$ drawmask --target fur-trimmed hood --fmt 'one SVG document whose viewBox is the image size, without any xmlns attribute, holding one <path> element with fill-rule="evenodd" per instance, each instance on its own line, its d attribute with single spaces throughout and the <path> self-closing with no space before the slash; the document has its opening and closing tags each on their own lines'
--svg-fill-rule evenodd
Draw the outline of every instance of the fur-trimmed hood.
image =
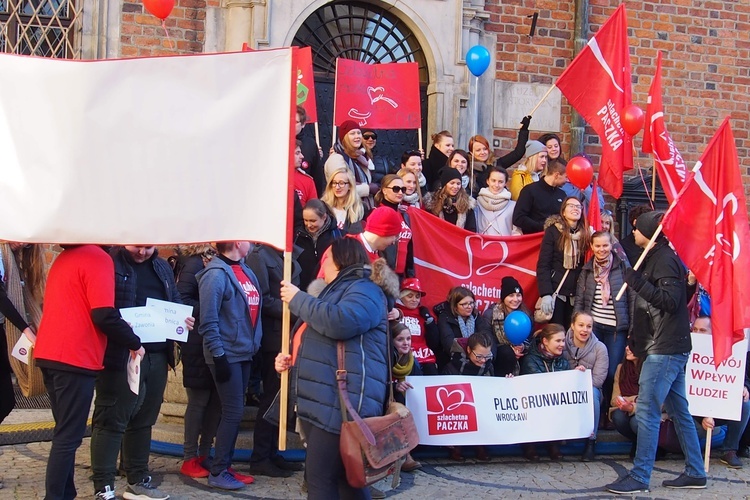
<svg viewBox="0 0 750 500">
<path fill-rule="evenodd" d="M 188 257 L 196 255 L 203 255 L 207 252 L 216 252 L 215 248 L 211 245 L 207 243 L 202 244 L 184 245 L 178 245 L 175 249 L 176 255 L 183 257 Z"/>
<path fill-rule="evenodd" d="M 399 297 L 399 280 L 396 274 L 388 265 L 384 258 L 379 258 L 373 262 L 370 266 L 365 266 L 365 270 L 369 269 L 369 279 L 379 286 L 387 296 L 396 299 Z M 308 287 L 307 293 L 317 298 L 327 285 L 321 277 L 312 281 Z"/>
<path fill-rule="evenodd" d="M 555 224 L 562 233 L 562 229 L 565 225 L 563 218 L 559 215 L 551 215 L 545 220 L 544 225 L 545 230 Z"/>
</svg>

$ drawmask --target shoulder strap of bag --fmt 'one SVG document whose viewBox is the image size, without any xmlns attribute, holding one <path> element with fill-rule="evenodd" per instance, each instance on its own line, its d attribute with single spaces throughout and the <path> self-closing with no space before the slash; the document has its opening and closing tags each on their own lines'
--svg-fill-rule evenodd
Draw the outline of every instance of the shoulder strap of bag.
<svg viewBox="0 0 750 500">
<path fill-rule="evenodd" d="M 364 437 L 370 445 L 375 445 L 376 441 L 372 432 L 364 422 L 353 407 L 347 392 L 347 372 L 345 368 L 345 346 L 344 341 L 338 341 L 337 346 L 338 368 L 336 373 L 336 377 L 340 401 L 341 402 L 342 422 L 348 421 L 347 416 L 347 412 L 352 419 L 359 427 Z"/>
<path fill-rule="evenodd" d="M 554 293 L 554 296 L 557 296 L 567 277 L 569 273 L 570 269 L 567 269 L 564 274 L 563 277 Z"/>
</svg>

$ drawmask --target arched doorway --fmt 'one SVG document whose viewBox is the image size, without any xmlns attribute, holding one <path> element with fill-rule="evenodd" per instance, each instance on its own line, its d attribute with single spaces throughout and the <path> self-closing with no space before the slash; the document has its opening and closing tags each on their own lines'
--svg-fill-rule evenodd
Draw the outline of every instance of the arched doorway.
<svg viewBox="0 0 750 500">
<path fill-rule="evenodd" d="M 414 33 L 394 13 L 379 6 L 364 2 L 348 2 L 342 1 L 327 4 L 312 13 L 304 22 L 295 35 L 292 45 L 304 47 L 309 45 L 312 49 L 321 146 L 326 152 L 331 144 L 331 139 L 336 58 L 341 57 L 369 63 L 415 62 L 419 65 L 422 125 L 424 132 L 427 118 L 427 104 L 426 91 L 429 79 L 425 54 Z M 378 132 L 377 154 L 387 156 L 393 165 L 397 164 L 403 152 L 416 147 L 418 141 L 416 131 L 391 130 Z"/>
</svg>

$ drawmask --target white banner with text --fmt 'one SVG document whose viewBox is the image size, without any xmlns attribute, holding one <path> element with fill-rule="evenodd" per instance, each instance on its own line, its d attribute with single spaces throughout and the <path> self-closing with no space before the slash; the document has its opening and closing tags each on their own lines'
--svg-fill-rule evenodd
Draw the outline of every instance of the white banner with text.
<svg viewBox="0 0 750 500">
<path fill-rule="evenodd" d="M 723 362 L 716 368 L 714 363 L 712 335 L 697 333 L 692 333 L 692 343 L 693 349 L 689 356 L 686 368 L 686 390 L 690 413 L 696 416 L 709 417 L 728 420 L 739 421 L 741 417 L 742 396 L 744 384 L 746 355 L 748 339 L 733 344 L 731 356 Z"/>
<path fill-rule="evenodd" d="M 492 445 L 547 441 L 589 437 L 594 427 L 592 384 L 590 372 L 569 371 L 519 376 L 514 378 L 455 376 L 424 376 L 406 377 L 414 388 L 407 391 L 406 402 L 414 416 L 420 438 L 420 444 L 433 445 Z"/>
</svg>

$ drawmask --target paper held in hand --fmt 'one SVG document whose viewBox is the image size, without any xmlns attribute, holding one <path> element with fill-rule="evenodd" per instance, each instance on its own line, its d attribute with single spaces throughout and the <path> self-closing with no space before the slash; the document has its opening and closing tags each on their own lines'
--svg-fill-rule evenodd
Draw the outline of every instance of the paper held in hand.
<svg viewBox="0 0 750 500">
<path fill-rule="evenodd" d="M 127 377 L 128 385 L 130 389 L 135 395 L 139 395 L 140 373 L 140 368 L 142 357 L 139 353 L 134 358 L 131 354 L 128 359 L 127 370 Z"/>
<path fill-rule="evenodd" d="M 168 339 L 187 342 L 188 332 L 185 318 L 192 316 L 192 306 L 180 304 L 148 298 L 145 306 L 120 309 L 121 317 L 130 324 L 133 330 L 139 337 L 142 343 L 150 343 L 163 342 Z"/>
<path fill-rule="evenodd" d="M 29 356 L 32 350 L 33 346 L 32 342 L 24 335 L 22 334 L 17 342 L 13 348 L 11 355 L 26 364 L 29 364 Z"/>
</svg>

